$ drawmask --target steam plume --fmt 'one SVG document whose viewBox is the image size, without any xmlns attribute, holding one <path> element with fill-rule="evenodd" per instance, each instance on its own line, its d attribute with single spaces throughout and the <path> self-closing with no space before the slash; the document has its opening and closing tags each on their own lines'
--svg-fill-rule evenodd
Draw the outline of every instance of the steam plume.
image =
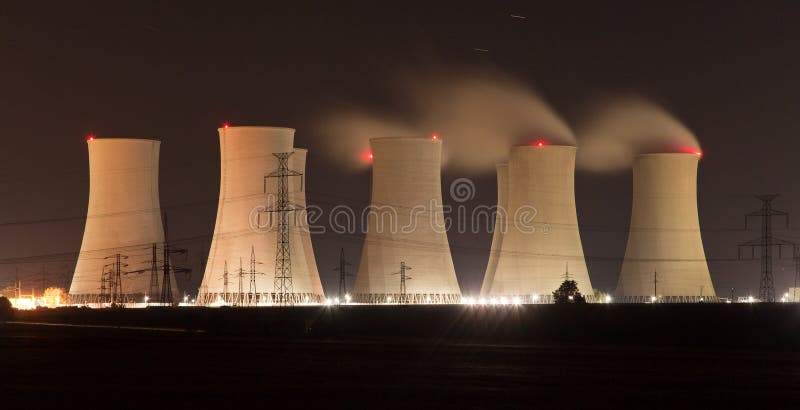
<svg viewBox="0 0 800 410">
<path fill-rule="evenodd" d="M 596 106 L 578 128 L 580 147 L 577 154 L 577 166 L 582 169 L 599 172 L 611 172 L 630 168 L 634 157 L 638 154 L 660 152 L 677 152 L 700 153 L 700 145 L 691 131 L 675 117 L 658 104 L 638 96 L 629 96 L 623 98 L 607 99 Z"/>
<path fill-rule="evenodd" d="M 398 100 L 405 121 L 382 117 L 365 110 L 344 110 L 327 114 L 317 124 L 328 137 L 326 142 L 329 149 L 351 167 L 365 161 L 356 159 L 353 154 L 368 150 L 368 139 L 374 137 L 409 136 L 427 137 L 435 133 L 444 141 L 444 163 L 453 169 L 481 171 L 493 170 L 496 163 L 505 161 L 511 146 L 531 143 L 540 139 L 555 144 L 575 145 L 574 134 L 564 120 L 541 98 L 529 87 L 502 74 L 488 72 L 453 75 L 452 70 L 448 73 L 441 71 L 434 74 L 406 74 L 396 84 L 395 96 Z"/>
<path fill-rule="evenodd" d="M 327 157 L 338 161 L 340 165 L 350 170 L 356 170 L 365 168 L 371 163 L 369 142 L 370 138 L 386 136 L 410 136 L 419 135 L 419 131 L 411 125 L 395 119 L 389 119 L 358 108 L 352 108 L 323 116 L 317 122 L 317 132 L 324 136 L 322 143 Z"/>
<path fill-rule="evenodd" d="M 504 75 L 496 73 L 482 73 L 446 77 L 432 78 L 427 81 L 409 82 L 407 88 L 409 105 L 416 110 L 414 116 L 420 128 L 437 132 L 444 140 L 445 163 L 454 169 L 463 170 L 493 170 L 496 163 L 505 161 L 511 146 L 532 143 L 540 139 L 555 144 L 575 145 L 574 134 L 565 121 L 541 98 L 529 87 Z"/>
</svg>

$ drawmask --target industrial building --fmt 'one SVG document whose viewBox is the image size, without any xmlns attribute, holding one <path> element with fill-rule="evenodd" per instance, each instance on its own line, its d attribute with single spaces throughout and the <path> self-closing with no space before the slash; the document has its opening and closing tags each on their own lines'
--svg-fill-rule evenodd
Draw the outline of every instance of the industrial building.
<svg viewBox="0 0 800 410">
<path fill-rule="evenodd" d="M 294 129 L 275 127 L 225 127 L 219 128 L 221 164 L 220 192 L 215 229 L 204 274 L 199 291 L 197 302 L 204 305 L 218 304 L 243 306 L 320 303 L 324 297 L 311 243 L 305 211 L 304 168 L 307 151 L 293 148 Z M 281 220 L 287 223 L 283 232 Z"/>
<path fill-rule="evenodd" d="M 584 257 L 577 218 L 574 189 L 574 175 L 576 147 L 570 146 L 550 145 L 540 142 L 530 146 L 518 146 L 511 149 L 507 170 L 498 166 L 498 205 L 507 204 L 505 215 L 499 213 L 501 219 L 507 218 L 504 233 L 494 235 L 489 265 L 481 293 L 482 298 L 514 300 L 524 303 L 545 303 L 550 301 L 553 293 L 565 279 L 575 280 L 582 295 L 592 298 L 593 291 Z M 507 190 L 503 185 L 507 171 Z"/>
<path fill-rule="evenodd" d="M 441 175 L 442 141 L 437 139 L 399 137 L 395 138 L 375 138 L 370 140 L 372 151 L 372 182 L 371 205 L 364 213 L 367 229 L 360 263 L 352 290 L 354 301 L 364 303 L 458 303 L 462 297 L 455 273 L 444 223 L 441 188 Z"/>
<path fill-rule="evenodd" d="M 700 153 L 658 153 L 640 155 L 635 158 L 633 166 L 633 201 L 630 228 L 625 256 L 617 287 L 617 300 L 621 302 L 696 302 L 717 300 L 711 280 L 701 237 L 697 207 L 697 174 Z"/>
<path fill-rule="evenodd" d="M 158 178 L 160 141 L 144 139 L 97 139 L 90 136 L 87 141 L 89 155 L 90 189 L 85 229 L 80 252 L 69 292 L 71 302 L 77 304 L 90 304 L 143 302 L 146 297 L 156 299 L 163 283 L 167 283 L 171 294 L 177 294 L 172 271 L 168 273 L 167 280 L 163 280 L 163 272 L 158 272 L 163 263 L 162 251 L 164 240 L 164 232 L 160 207 Z"/>
</svg>

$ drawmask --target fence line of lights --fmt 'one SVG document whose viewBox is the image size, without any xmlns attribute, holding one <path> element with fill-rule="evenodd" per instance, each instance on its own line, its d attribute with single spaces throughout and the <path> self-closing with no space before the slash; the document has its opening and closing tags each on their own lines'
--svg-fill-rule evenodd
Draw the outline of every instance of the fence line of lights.
<svg viewBox="0 0 800 410">
<path fill-rule="evenodd" d="M 478 297 L 466 296 L 461 299 L 460 305 L 477 306 L 520 306 L 524 304 L 551 304 L 539 294 L 533 294 L 525 301 L 522 296 Z M 26 310 L 41 307 L 53 307 L 73 306 L 60 294 L 34 296 L 32 294 L 9 299 L 14 308 Z M 348 293 L 342 298 L 337 297 L 325 299 L 321 304 L 327 306 L 350 305 L 368 305 L 376 303 L 353 303 L 352 296 Z M 242 305 L 227 303 L 219 297 L 216 301 L 207 306 L 213 307 L 232 306 L 255 306 L 262 307 L 275 305 L 269 301 L 259 301 L 252 305 Z M 161 303 L 154 303 L 149 295 L 144 295 L 142 302 L 131 302 L 121 304 L 127 307 L 139 308 L 161 305 Z M 427 295 L 424 303 L 406 303 L 394 299 L 392 295 L 387 295 L 384 304 L 418 304 L 422 305 L 431 304 L 441 305 L 450 303 L 435 302 Z M 726 300 L 725 304 L 742 303 L 754 304 L 762 302 L 751 295 L 735 300 Z M 195 306 L 196 300 L 185 295 L 177 306 Z M 598 298 L 596 303 L 607 304 L 614 303 L 611 295 L 606 294 Z M 780 299 L 780 303 L 798 302 L 786 291 Z M 108 303 L 94 303 L 86 306 L 93 307 L 107 307 Z M 650 303 L 658 303 L 660 298 L 652 295 L 649 299 Z M 306 299 L 305 303 L 299 304 L 311 306 L 319 304 Z"/>
</svg>

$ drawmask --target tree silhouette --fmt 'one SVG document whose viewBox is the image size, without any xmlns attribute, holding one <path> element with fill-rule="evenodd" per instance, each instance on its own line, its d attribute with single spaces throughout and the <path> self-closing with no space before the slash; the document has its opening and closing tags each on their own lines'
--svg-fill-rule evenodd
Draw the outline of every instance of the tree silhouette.
<svg viewBox="0 0 800 410">
<path fill-rule="evenodd" d="M 559 304 L 566 304 L 571 303 L 578 304 L 582 304 L 586 303 L 584 296 L 582 296 L 578 290 L 577 283 L 573 280 L 565 280 L 558 289 L 553 292 L 554 303 Z"/>
<path fill-rule="evenodd" d="M 12 320 L 14 315 L 14 311 L 13 310 L 12 305 L 9 299 L 5 297 L 0 297 L 0 321 Z"/>
</svg>

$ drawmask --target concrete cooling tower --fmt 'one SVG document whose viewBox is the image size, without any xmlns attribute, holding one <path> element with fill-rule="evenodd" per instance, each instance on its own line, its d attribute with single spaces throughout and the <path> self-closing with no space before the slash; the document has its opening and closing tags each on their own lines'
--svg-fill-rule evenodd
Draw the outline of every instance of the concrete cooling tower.
<svg viewBox="0 0 800 410">
<path fill-rule="evenodd" d="M 461 295 L 456 277 L 444 224 L 441 189 L 441 141 L 421 138 L 377 138 L 370 141 L 373 153 L 371 206 L 366 214 L 367 230 L 359 267 L 353 288 L 354 301 L 364 303 L 459 303 Z M 401 264 L 411 269 L 401 269 Z"/>
<path fill-rule="evenodd" d="M 307 205 L 304 184 L 306 172 L 306 161 L 308 150 L 294 147 L 294 155 L 289 157 L 289 168 L 304 173 L 304 178 L 290 178 L 290 193 L 292 203 L 299 205 L 303 209 L 292 216 L 292 220 L 296 222 L 301 228 L 299 231 L 303 249 L 304 261 L 307 266 L 307 275 L 313 295 L 319 295 L 320 301 L 324 294 L 316 261 L 313 246 L 311 239 L 307 213 L 304 209 Z"/>
<path fill-rule="evenodd" d="M 574 192 L 575 146 L 536 145 L 512 147 L 508 165 L 508 190 L 504 193 L 500 184 L 498 204 L 507 203 L 507 221 L 506 232 L 499 237 L 495 234 L 492 247 L 493 254 L 497 253 L 496 267 L 490 279 L 492 258 L 481 293 L 481 297 L 499 300 L 518 300 L 523 303 L 539 303 L 551 301 L 552 294 L 567 277 L 576 281 L 580 292 L 590 298 L 594 295 L 584 257 L 578 225 Z M 498 181 L 503 178 L 498 168 Z"/>
<path fill-rule="evenodd" d="M 712 284 L 702 244 L 697 207 L 697 174 L 699 155 L 682 153 L 643 154 L 635 158 L 633 168 L 633 204 L 628 242 L 617 289 L 617 296 L 620 301 L 635 302 L 648 302 L 655 300 L 663 302 L 695 302 L 716 300 L 715 291 Z"/>
<path fill-rule="evenodd" d="M 508 208 L 508 164 L 496 164 L 497 182 L 497 206 L 491 249 L 488 263 L 484 278 L 481 292 L 481 296 L 487 296 L 483 293 L 489 290 L 494 279 L 502 245 L 503 236 L 505 232 L 507 220 L 506 212 Z"/>
<path fill-rule="evenodd" d="M 294 129 L 271 127 L 225 127 L 219 129 L 221 161 L 220 195 L 215 230 L 204 275 L 197 300 L 199 304 L 271 305 L 277 302 L 295 304 L 320 303 L 324 298 L 308 231 L 305 211 L 290 212 L 288 234 L 291 265 L 291 288 L 286 291 L 287 301 L 281 301 L 284 295 L 282 291 L 276 292 L 276 267 L 278 214 L 264 211 L 275 208 L 277 195 L 277 178 L 264 178 L 269 174 L 278 170 L 279 162 L 274 153 L 295 152 L 288 159 L 288 169 L 304 173 L 306 151 L 293 149 Z M 289 201 L 302 207 L 306 204 L 302 176 L 289 176 L 287 181 Z"/>
<path fill-rule="evenodd" d="M 156 301 L 158 295 L 151 295 L 152 244 L 163 247 L 164 237 L 160 207 L 158 178 L 160 141 L 144 139 L 96 139 L 90 136 L 87 140 L 89 154 L 90 190 L 86 224 L 80 252 L 69 292 L 71 301 L 78 304 L 144 302 L 145 295 Z M 177 294 L 174 278 L 170 277 L 173 296 Z M 156 287 L 159 293 L 162 273 Z M 163 263 L 162 258 L 157 258 L 159 264 Z M 116 262 L 119 254 L 119 268 Z"/>
</svg>

